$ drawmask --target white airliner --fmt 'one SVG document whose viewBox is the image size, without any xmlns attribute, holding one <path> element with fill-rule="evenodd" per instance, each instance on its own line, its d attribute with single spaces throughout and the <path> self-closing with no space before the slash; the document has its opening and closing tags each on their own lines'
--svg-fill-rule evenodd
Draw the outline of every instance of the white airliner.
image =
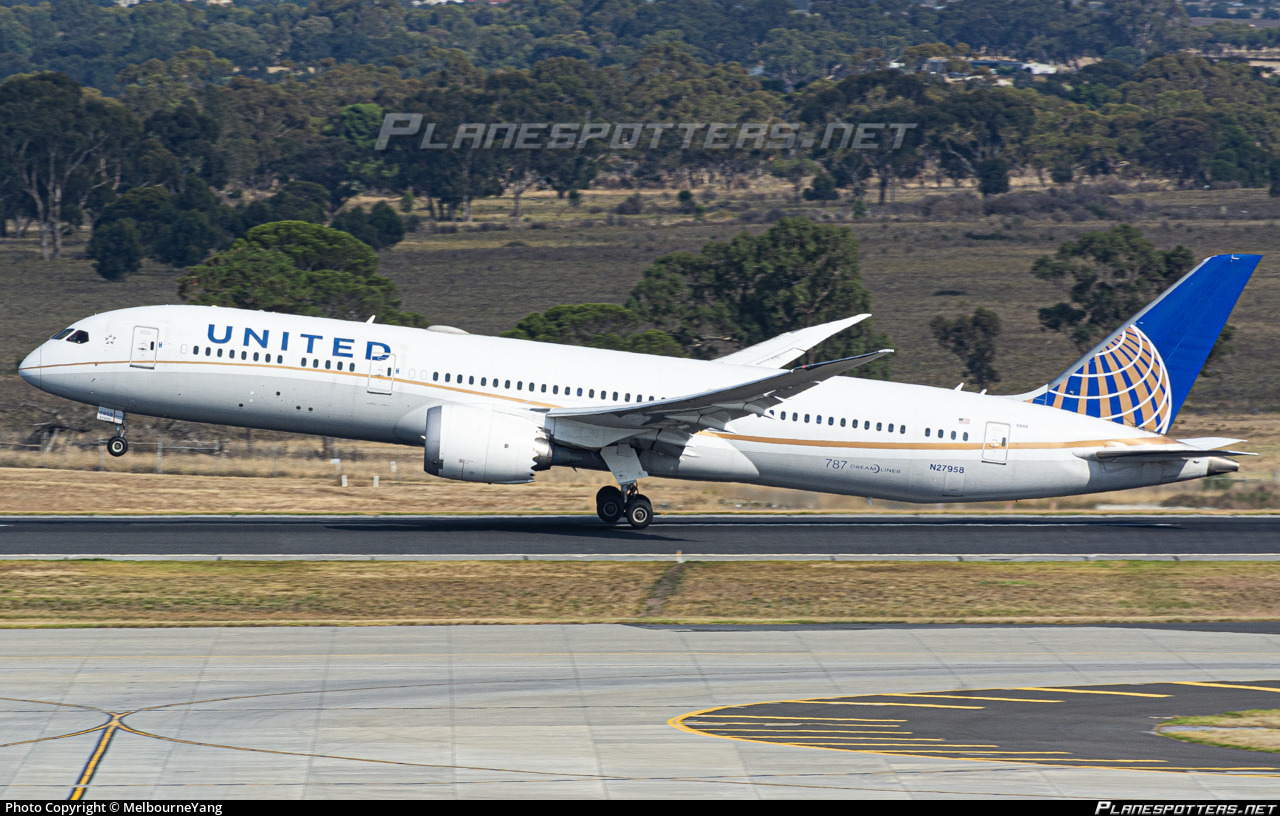
<svg viewBox="0 0 1280 816">
<path fill-rule="evenodd" d="M 470 335 L 447 327 L 420 329 L 223 308 L 173 305 L 123 309 L 89 317 L 56 334 L 20 363 L 21 376 L 40 390 L 99 407 L 98 416 L 119 426 L 107 449 L 116 456 L 126 453 L 126 413 L 424 447 L 426 472 L 449 479 L 506 484 L 530 482 L 535 472 L 559 465 L 609 470 L 622 488 L 605 487 L 597 495 L 597 515 L 610 525 L 625 517 L 634 528 L 647 527 L 654 511 L 636 485 L 645 476 L 730 481 L 915 502 L 1004 500 L 1060 496 L 1169 483 L 1237 470 L 1231 438 L 1173 439 L 1166 434 L 1260 256 L 1219 255 L 1206 260 L 1051 383 L 1025 395 L 1001 396 L 837 376 L 891 351 L 787 369 L 786 365 L 823 340 L 868 317 L 861 315 L 789 333 L 710 362 Z"/>
</svg>

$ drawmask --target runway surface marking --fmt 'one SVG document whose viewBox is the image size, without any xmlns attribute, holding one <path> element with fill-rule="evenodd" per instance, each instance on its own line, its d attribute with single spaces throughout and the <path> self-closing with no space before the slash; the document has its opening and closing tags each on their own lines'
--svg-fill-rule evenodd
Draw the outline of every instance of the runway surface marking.
<svg viewBox="0 0 1280 816">
<path fill-rule="evenodd" d="M 1244 684 L 1193 682 L 1073 688 L 1029 687 L 893 693 L 847 697 L 780 700 L 710 708 L 671 718 L 669 725 L 684 732 L 723 739 L 870 754 L 992 762 L 1186 773 L 1219 773 L 1256 776 L 1280 776 L 1280 765 L 1268 754 L 1180 742 L 1158 735 L 1152 729 L 1159 719 L 1275 706 L 1280 680 Z M 867 721 L 827 716 L 833 705 L 886 706 L 905 709 L 903 718 L 883 721 L 874 734 L 848 729 L 865 726 Z M 972 706 L 904 703 L 902 698 L 959 699 L 985 703 Z"/>
</svg>

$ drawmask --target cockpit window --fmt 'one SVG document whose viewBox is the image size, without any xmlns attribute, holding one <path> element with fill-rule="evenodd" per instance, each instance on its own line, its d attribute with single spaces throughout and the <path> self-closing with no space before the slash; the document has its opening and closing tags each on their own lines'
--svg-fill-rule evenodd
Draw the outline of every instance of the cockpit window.
<svg viewBox="0 0 1280 816">
<path fill-rule="evenodd" d="M 82 344 L 89 342 L 89 334 L 83 330 L 77 330 L 67 338 L 67 342 Z"/>
<path fill-rule="evenodd" d="M 54 335 L 49 339 L 53 340 L 60 340 L 66 337 L 74 331 L 74 328 L 68 328 L 61 331 Z"/>
</svg>

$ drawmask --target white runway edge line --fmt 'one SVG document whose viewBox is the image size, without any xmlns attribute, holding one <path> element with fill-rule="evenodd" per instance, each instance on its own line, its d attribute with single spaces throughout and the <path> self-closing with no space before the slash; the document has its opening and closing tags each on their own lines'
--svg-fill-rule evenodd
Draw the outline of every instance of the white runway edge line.
<svg viewBox="0 0 1280 816">
<path fill-rule="evenodd" d="M 754 554 L 630 553 L 456 554 L 444 553 L 422 554 L 180 554 L 36 554 L 0 554 L 0 561 L 35 560 L 46 561 L 99 560 L 134 561 L 475 561 L 664 561 L 687 562 L 741 561 L 745 562 L 796 561 L 1000 562 L 1078 561 L 1083 562 L 1125 560 L 1160 561 L 1280 561 L 1280 554 L 1167 554 L 1128 553 L 1124 554 L 953 554 Z"/>
</svg>

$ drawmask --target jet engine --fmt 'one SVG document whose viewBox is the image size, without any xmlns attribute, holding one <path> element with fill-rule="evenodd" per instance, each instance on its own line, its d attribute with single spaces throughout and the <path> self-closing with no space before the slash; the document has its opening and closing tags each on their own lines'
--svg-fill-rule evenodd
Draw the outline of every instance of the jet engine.
<svg viewBox="0 0 1280 816">
<path fill-rule="evenodd" d="M 424 470 L 431 475 L 462 481 L 512 484 L 532 481 L 534 471 L 547 469 L 551 464 L 552 448 L 539 415 L 502 413 L 488 406 L 447 404 L 429 409 L 426 420 Z"/>
</svg>

